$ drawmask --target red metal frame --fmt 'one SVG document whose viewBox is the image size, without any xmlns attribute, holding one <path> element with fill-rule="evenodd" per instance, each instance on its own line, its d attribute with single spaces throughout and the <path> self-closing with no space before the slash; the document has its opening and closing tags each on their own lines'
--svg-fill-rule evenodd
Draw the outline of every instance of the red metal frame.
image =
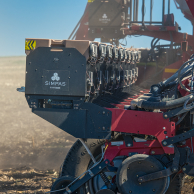
<svg viewBox="0 0 194 194">
<path fill-rule="evenodd" d="M 161 155 L 165 153 L 159 142 L 156 140 L 152 140 L 154 141 L 139 142 L 135 142 L 133 143 L 133 147 L 127 147 L 125 144 L 125 142 L 122 143 L 124 144 L 119 146 L 115 146 L 111 145 L 111 143 L 105 145 L 109 145 L 108 146 L 105 153 L 104 157 L 105 161 L 107 159 L 112 162 L 115 157 L 120 156 L 129 156 L 131 152 L 132 153 L 144 154 L 151 155 Z"/>
<path fill-rule="evenodd" d="M 149 144 L 152 148 L 148 147 L 145 147 L 146 143 L 134 143 L 134 147 L 119 146 L 116 150 L 114 146 L 109 146 L 106 152 L 105 157 L 111 159 L 112 156 L 124 155 L 128 156 L 130 152 L 144 153 L 150 155 L 152 152 L 153 147 L 155 154 L 169 153 L 173 153 L 172 148 L 164 147 L 162 146 L 161 141 L 168 137 L 175 135 L 175 124 L 163 118 L 163 114 L 159 113 L 154 113 L 137 111 L 117 110 L 112 110 L 112 126 L 111 130 L 120 132 L 129 133 L 143 134 L 152 135 L 157 137 L 158 144 L 154 148 L 153 144 Z M 188 51 L 182 51 L 182 59 L 168 66 L 168 72 L 166 68 L 163 74 L 163 78 L 168 78 L 171 74 L 176 73 L 169 70 L 179 69 L 182 64 L 189 59 L 189 55 L 193 54 L 194 46 L 194 36 L 186 33 L 178 33 L 178 24 L 175 26 L 166 26 L 162 28 L 159 26 L 144 26 L 146 30 L 142 30 L 142 26 L 135 25 L 128 29 L 123 29 L 125 35 L 143 35 L 161 39 L 175 42 L 180 44 L 184 41 L 188 42 L 189 47 Z M 193 16 L 194 16 L 194 0 L 186 0 L 189 7 Z M 183 96 L 188 95 L 188 92 L 184 91 L 180 88 L 178 89 Z M 192 146 L 190 140 L 186 140 L 186 145 L 190 147 Z M 167 130 L 166 136 L 162 130 L 162 129 L 164 125 Z M 188 85 L 188 80 L 185 80 L 185 85 Z M 190 19 L 193 21 L 193 18 Z"/>
<path fill-rule="evenodd" d="M 161 148 L 165 151 L 163 152 L 169 154 L 174 154 L 174 148 L 172 147 L 163 147 L 162 142 L 166 138 L 175 136 L 175 123 L 163 118 L 163 114 L 161 113 L 150 112 L 142 111 L 126 110 L 120 109 L 108 108 L 112 113 L 112 118 L 111 131 L 117 132 L 128 133 L 147 135 L 151 135 L 156 137 L 160 145 L 159 148 Z"/>
<path fill-rule="evenodd" d="M 117 156 L 129 156 L 129 153 L 135 152 L 135 153 L 152 155 L 151 154 L 161 155 L 165 153 L 168 154 L 174 154 L 174 147 L 163 147 L 161 142 L 166 138 L 175 136 L 175 123 L 163 118 L 163 113 L 158 113 L 142 111 L 124 110 L 124 105 L 129 105 L 132 99 L 139 96 L 135 96 L 130 99 L 127 99 L 119 104 L 115 105 L 119 109 L 108 108 L 112 113 L 112 120 L 111 131 L 117 132 L 130 133 L 155 136 L 157 139 L 152 141 L 142 142 L 134 142 L 133 147 L 127 147 L 123 141 L 123 145 L 117 146 L 112 146 L 110 142 L 106 151 L 104 158 L 111 161 Z M 178 33 L 178 23 L 174 26 L 158 26 L 150 25 L 144 26 L 144 30 L 142 30 L 142 26 L 134 25 L 129 29 L 127 28 L 123 28 L 124 35 L 142 35 L 161 39 L 178 43 L 185 41 L 187 41 L 190 48 L 187 52 L 182 52 L 182 59 L 168 66 L 168 70 L 164 71 L 163 78 L 167 78 L 174 73 L 169 70 L 179 69 L 182 64 L 186 61 L 193 52 L 194 48 L 194 36 L 186 33 Z M 81 22 L 80 28 L 78 30 L 77 34 L 76 39 L 89 39 L 88 34 L 88 27 L 86 24 L 88 21 L 88 15 L 87 10 L 88 4 L 86 8 L 86 13 Z M 186 0 L 187 3 L 194 17 L 194 0 Z M 187 93 L 180 89 L 181 94 L 184 96 Z M 191 144 L 190 140 L 187 140 L 187 145 L 190 146 Z"/>
<path fill-rule="evenodd" d="M 144 26 L 144 30 L 142 30 L 142 26 L 140 25 L 132 25 L 129 30 L 129 28 L 123 28 L 123 31 L 125 35 L 142 35 L 161 39 L 169 41 L 172 41 L 176 43 L 180 43 L 184 41 L 187 41 L 189 46 L 189 50 L 187 52 L 183 52 L 181 61 L 178 63 L 176 62 L 167 67 L 172 70 L 179 69 L 181 65 L 182 64 L 189 59 L 189 55 L 193 54 L 194 46 L 194 37 L 193 35 L 189 35 L 186 33 L 179 33 L 178 30 L 178 25 L 176 22 L 175 26 L 147 25 Z M 90 37 L 88 37 L 88 24 L 87 26 L 88 20 L 88 6 L 92 3 L 88 3 L 86 7 L 85 13 L 84 17 L 83 17 L 79 28 L 77 32 L 76 39 L 81 39 L 83 40 L 90 39 Z M 194 1 L 192 0 L 186 0 L 187 3 L 194 17 Z M 165 79 L 171 76 L 174 72 L 166 71 L 164 70 L 162 78 Z M 188 13 L 184 13 L 185 17 L 193 22 L 194 18 L 192 18 L 192 15 L 185 15 Z"/>
<path fill-rule="evenodd" d="M 162 26 L 145 26 L 145 29 L 148 29 L 146 30 L 142 30 L 142 26 L 133 26 L 129 29 L 127 28 L 123 29 L 125 35 L 142 35 L 157 38 L 169 41 L 173 41 L 173 42 L 181 44 L 183 41 L 187 41 L 189 46 L 189 48 L 187 52 L 182 51 L 182 58 L 178 63 L 176 62 L 168 66 L 168 68 L 177 69 L 179 69 L 183 63 L 189 59 L 190 55 L 194 54 L 193 53 L 194 47 L 194 37 L 193 35 L 189 35 L 186 33 L 182 33 L 178 32 L 177 27 L 178 26 L 165 26 L 163 30 L 162 28 L 161 30 Z M 162 77 L 166 79 L 167 78 L 174 74 L 174 72 L 165 72 L 165 69 Z"/>
<path fill-rule="evenodd" d="M 191 12 L 194 18 L 194 1 L 192 0 L 184 0 L 186 1 Z"/>
<path fill-rule="evenodd" d="M 76 40 L 89 40 L 94 41 L 92 40 L 88 37 L 88 22 L 89 18 L 88 20 L 89 15 L 88 8 L 91 3 L 92 2 L 88 2 L 84 12 L 84 15 L 82 19 L 79 27 L 76 34 Z"/>
<path fill-rule="evenodd" d="M 193 39 L 194 41 L 194 36 L 192 35 L 188 35 L 187 33 L 183 33 L 177 32 L 178 31 L 174 29 L 176 28 L 172 26 L 173 27 L 169 26 L 165 27 L 167 29 L 163 30 L 160 28 L 163 26 L 157 27 L 159 26 L 145 26 L 146 29 L 149 29 L 147 30 L 143 30 L 142 31 L 141 26 L 132 26 L 130 29 L 126 28 L 123 29 L 126 36 L 127 35 L 142 35 L 157 38 L 169 41 L 171 41 L 171 37 L 173 37 L 173 42 L 177 43 L 181 43 L 183 41 L 188 41 L 189 45 L 194 48 L 194 44 Z M 171 32 L 171 36 L 170 34 Z"/>
</svg>

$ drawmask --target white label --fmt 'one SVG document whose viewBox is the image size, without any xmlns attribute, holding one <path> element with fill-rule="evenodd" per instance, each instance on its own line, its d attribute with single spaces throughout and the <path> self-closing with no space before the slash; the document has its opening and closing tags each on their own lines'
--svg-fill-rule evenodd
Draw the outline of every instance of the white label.
<svg viewBox="0 0 194 194">
<path fill-rule="evenodd" d="M 106 14 L 103 14 L 102 18 L 99 19 L 99 21 L 103 23 L 107 23 L 111 21 L 110 20 Z"/>
</svg>

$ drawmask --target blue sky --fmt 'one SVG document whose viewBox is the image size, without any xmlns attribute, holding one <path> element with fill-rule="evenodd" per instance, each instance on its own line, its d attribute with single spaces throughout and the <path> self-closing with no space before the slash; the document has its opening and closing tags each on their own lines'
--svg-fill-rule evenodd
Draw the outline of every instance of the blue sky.
<svg viewBox="0 0 194 194">
<path fill-rule="evenodd" d="M 67 39 L 73 29 L 81 17 L 87 4 L 87 0 L 0 0 L 0 56 L 18 56 L 25 55 L 24 46 L 25 48 L 25 38 L 39 38 L 62 39 Z M 182 28 L 182 32 L 186 32 L 192 35 L 192 26 L 190 21 L 186 20 L 180 10 L 177 10 L 174 4 L 173 0 L 171 0 L 171 12 L 175 14 L 175 19 Z M 127 40 L 128 46 L 141 47 L 150 47 L 151 38 L 145 37 L 133 37 L 129 38 L 128 36 Z M 161 0 L 154 0 L 154 9 L 153 17 L 157 20 L 161 20 Z M 146 16 L 148 19 L 149 11 L 149 7 L 150 6 L 146 5 Z M 150 0 L 146 0 L 147 5 Z"/>
</svg>

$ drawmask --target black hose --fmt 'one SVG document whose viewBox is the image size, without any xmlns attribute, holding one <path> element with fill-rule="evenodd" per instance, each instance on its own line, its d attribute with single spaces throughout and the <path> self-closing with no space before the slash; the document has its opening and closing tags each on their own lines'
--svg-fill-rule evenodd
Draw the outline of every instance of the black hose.
<svg viewBox="0 0 194 194">
<path fill-rule="evenodd" d="M 157 102 L 143 101 L 141 105 L 141 108 L 148 109 L 171 109 L 179 107 L 183 105 L 188 98 L 190 98 L 191 95 L 188 95 L 174 100 L 163 102 Z M 194 97 L 189 100 L 190 101 L 192 101 L 194 98 Z"/>
<path fill-rule="evenodd" d="M 165 86 L 162 90 L 162 91 L 173 88 L 173 87 L 177 85 L 177 83 L 178 82 L 175 81 L 171 82 Z"/>
<path fill-rule="evenodd" d="M 169 78 L 161 83 L 165 84 L 163 85 L 166 85 L 171 82 L 175 80 L 176 78 L 177 80 L 178 74 L 185 73 L 183 72 L 187 71 L 193 66 L 189 65 L 188 67 L 184 67 L 189 63 L 190 63 L 194 61 L 194 58 L 191 59 L 184 63 L 178 71 Z M 184 68 L 184 71 L 183 70 Z"/>
</svg>

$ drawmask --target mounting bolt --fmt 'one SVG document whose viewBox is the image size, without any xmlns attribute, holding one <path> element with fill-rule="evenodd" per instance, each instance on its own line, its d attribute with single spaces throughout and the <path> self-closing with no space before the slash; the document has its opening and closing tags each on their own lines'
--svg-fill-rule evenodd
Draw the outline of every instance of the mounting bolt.
<svg viewBox="0 0 194 194">
<path fill-rule="evenodd" d="M 129 143 L 129 144 L 126 145 L 129 147 L 131 147 L 133 145 Z"/>
<path fill-rule="evenodd" d="M 105 127 L 102 127 L 103 130 L 105 130 Z"/>
<path fill-rule="evenodd" d="M 183 168 L 183 171 L 186 171 L 186 168 Z"/>
<path fill-rule="evenodd" d="M 151 151 L 151 154 L 154 155 L 155 153 L 155 151 Z"/>
<path fill-rule="evenodd" d="M 165 114 L 164 117 L 167 118 L 169 116 Z"/>
<path fill-rule="evenodd" d="M 125 178 L 123 181 L 124 182 L 126 182 Z"/>
<path fill-rule="evenodd" d="M 101 166 L 99 166 L 99 169 L 101 169 Z"/>
<path fill-rule="evenodd" d="M 178 170 L 175 166 L 172 170 L 174 171 L 172 172 L 176 172 Z"/>
<path fill-rule="evenodd" d="M 141 182 L 144 180 L 141 178 L 137 179 Z"/>
<path fill-rule="evenodd" d="M 163 127 L 163 130 L 166 130 L 166 127 Z"/>
<path fill-rule="evenodd" d="M 163 145 L 167 145 L 167 142 L 165 141 L 164 140 Z"/>
<path fill-rule="evenodd" d="M 103 114 L 105 114 L 105 111 L 103 111 Z"/>
</svg>

